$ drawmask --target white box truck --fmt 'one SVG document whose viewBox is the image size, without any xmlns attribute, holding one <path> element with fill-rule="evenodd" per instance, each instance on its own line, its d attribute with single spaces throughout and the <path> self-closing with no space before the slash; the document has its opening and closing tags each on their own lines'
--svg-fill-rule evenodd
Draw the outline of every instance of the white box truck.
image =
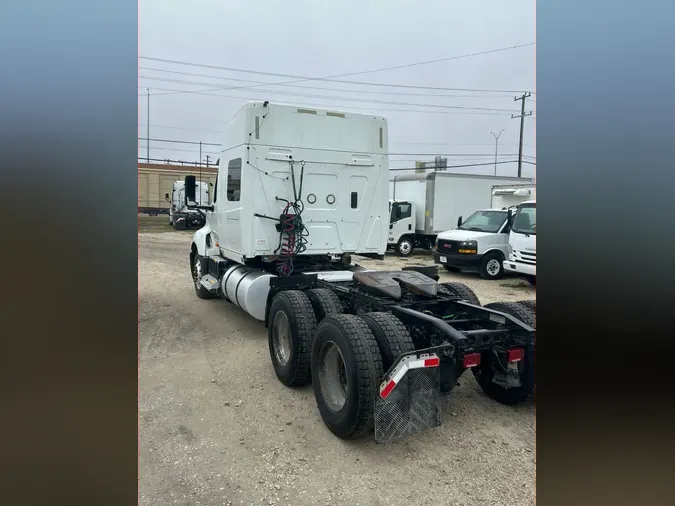
<svg viewBox="0 0 675 506">
<path fill-rule="evenodd" d="M 414 248 L 433 249 L 438 233 L 457 227 L 459 217 L 467 217 L 479 209 L 492 207 L 492 190 L 495 185 L 504 185 L 531 184 L 534 180 L 526 178 L 451 173 L 435 171 L 425 174 L 395 176 L 390 185 L 390 222 L 388 238 L 388 247 L 394 249 L 400 256 L 409 256 Z"/>
</svg>

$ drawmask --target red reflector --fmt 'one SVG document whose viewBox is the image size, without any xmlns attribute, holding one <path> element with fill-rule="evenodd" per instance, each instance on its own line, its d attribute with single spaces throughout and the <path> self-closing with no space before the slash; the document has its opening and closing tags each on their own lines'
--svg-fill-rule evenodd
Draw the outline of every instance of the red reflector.
<svg viewBox="0 0 675 506">
<path fill-rule="evenodd" d="M 439 366 L 440 362 L 440 358 L 436 357 L 432 358 L 426 359 L 424 361 L 424 367 L 435 367 Z"/>
<path fill-rule="evenodd" d="M 516 362 L 523 360 L 524 356 L 524 349 L 522 348 L 515 348 L 517 349 L 513 349 L 507 350 L 507 360 L 509 363 Z"/>
<path fill-rule="evenodd" d="M 480 353 L 472 353 L 464 356 L 463 361 L 464 368 L 468 368 L 472 367 L 477 366 L 480 364 L 481 357 Z"/>
<path fill-rule="evenodd" d="M 392 379 L 385 387 L 380 394 L 381 399 L 386 399 L 386 398 L 394 388 L 396 384 Z"/>
</svg>

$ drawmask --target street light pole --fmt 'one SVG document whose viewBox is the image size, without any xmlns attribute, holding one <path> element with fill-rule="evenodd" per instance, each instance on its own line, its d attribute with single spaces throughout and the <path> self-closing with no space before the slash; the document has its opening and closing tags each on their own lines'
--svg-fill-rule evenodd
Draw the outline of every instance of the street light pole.
<svg viewBox="0 0 675 506">
<path fill-rule="evenodd" d="M 495 138 L 496 143 L 495 148 L 495 157 L 494 174 L 496 177 L 497 173 L 497 167 L 498 147 L 498 141 L 501 134 L 506 130 L 502 129 L 499 133 L 499 134 L 495 135 L 494 132 L 490 132 Z"/>
<path fill-rule="evenodd" d="M 147 88 L 147 116 L 146 139 L 146 155 L 147 163 L 151 162 L 150 161 L 149 152 L 150 148 L 149 145 L 150 115 L 150 95 L 149 88 Z"/>
</svg>

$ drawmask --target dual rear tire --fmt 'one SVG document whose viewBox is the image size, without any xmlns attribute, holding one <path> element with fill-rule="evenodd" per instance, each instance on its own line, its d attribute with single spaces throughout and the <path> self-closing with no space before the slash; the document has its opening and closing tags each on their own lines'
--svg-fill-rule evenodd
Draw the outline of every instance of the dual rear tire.
<svg viewBox="0 0 675 506">
<path fill-rule="evenodd" d="M 370 313 L 361 317 L 342 313 L 342 306 L 332 291 L 310 290 L 306 292 L 292 290 L 281 292 L 274 297 L 269 313 L 268 340 L 271 359 L 277 376 L 282 383 L 288 386 L 300 386 L 311 380 L 318 408 L 324 422 L 331 432 L 342 439 L 358 437 L 373 431 L 374 419 L 373 406 L 379 391 L 379 385 L 384 373 L 403 352 L 415 351 L 412 339 L 401 322 L 389 313 Z"/>
</svg>

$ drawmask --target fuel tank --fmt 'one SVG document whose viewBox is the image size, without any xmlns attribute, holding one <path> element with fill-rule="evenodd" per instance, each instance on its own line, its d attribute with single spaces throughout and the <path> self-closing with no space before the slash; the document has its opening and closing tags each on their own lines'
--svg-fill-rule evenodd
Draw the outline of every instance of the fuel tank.
<svg viewBox="0 0 675 506">
<path fill-rule="evenodd" d="M 226 272 L 221 283 L 221 288 L 223 296 L 228 300 L 259 321 L 264 321 L 265 317 L 267 297 L 270 289 L 270 279 L 277 276 L 259 270 L 238 264 L 229 268 Z"/>
</svg>

